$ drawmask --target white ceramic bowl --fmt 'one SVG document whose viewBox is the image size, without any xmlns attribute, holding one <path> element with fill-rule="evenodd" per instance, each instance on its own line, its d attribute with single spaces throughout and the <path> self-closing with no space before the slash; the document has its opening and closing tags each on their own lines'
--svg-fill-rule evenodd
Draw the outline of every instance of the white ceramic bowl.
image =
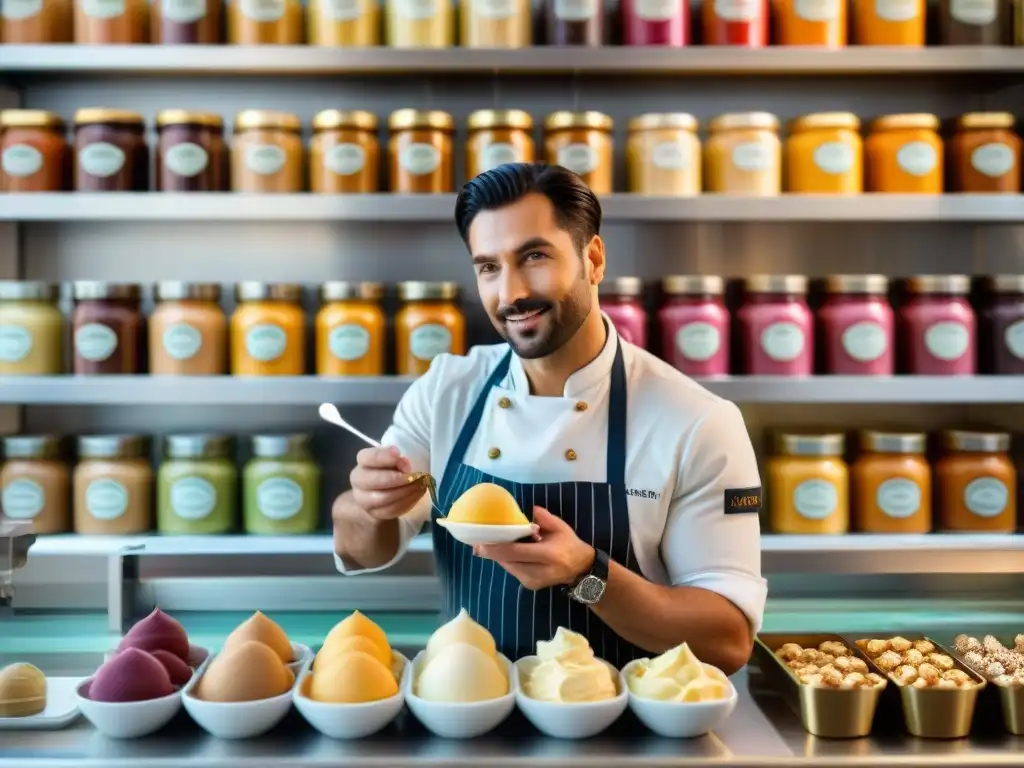
<svg viewBox="0 0 1024 768">
<path fill-rule="evenodd" d="M 88 695 L 92 680 L 90 676 L 76 687 L 76 698 L 79 709 L 87 720 L 104 736 L 117 739 L 131 739 L 149 735 L 159 730 L 169 723 L 181 709 L 183 699 L 179 690 L 170 695 L 145 701 L 116 703 L 102 702 L 91 700 Z"/>
<path fill-rule="evenodd" d="M 514 665 L 500 653 L 498 659 L 506 665 L 509 682 L 509 693 L 502 697 L 480 702 L 434 702 L 423 699 L 415 694 L 414 683 L 422 664 L 424 652 L 420 652 L 411 663 L 406 665 L 402 686 L 410 712 L 429 730 L 439 737 L 457 739 L 470 739 L 486 734 L 502 723 L 515 708 L 517 683 Z"/>
<path fill-rule="evenodd" d="M 530 536 L 532 529 L 531 524 L 519 525 L 492 525 L 452 522 L 444 518 L 439 518 L 433 522 L 446 529 L 450 535 L 458 541 L 467 545 L 511 543 Z"/>
<path fill-rule="evenodd" d="M 613 699 L 594 702 L 575 702 L 567 703 L 543 701 L 529 697 L 523 691 L 523 681 L 533 666 L 539 663 L 537 656 L 527 656 L 517 661 L 515 666 L 518 679 L 516 701 L 519 708 L 530 722 L 543 733 L 554 738 L 571 739 L 583 739 L 592 737 L 604 731 L 616 721 L 628 707 L 628 692 L 619 672 L 614 666 L 602 660 L 611 672 L 619 694 Z"/>
<path fill-rule="evenodd" d="M 296 686 L 294 699 L 295 707 L 311 726 L 323 735 L 336 739 L 358 739 L 374 734 L 389 725 L 401 711 L 404 705 L 403 685 L 400 680 L 398 693 L 386 699 L 365 703 L 328 703 L 316 701 L 305 695 L 305 686 L 312 673 L 307 667 L 303 672 Z M 401 657 L 402 679 L 409 664 L 405 658 Z M 401 656 L 393 651 L 394 656 Z"/>
<path fill-rule="evenodd" d="M 726 699 L 703 702 L 679 702 L 663 701 L 637 696 L 630 691 L 629 696 L 629 707 L 641 722 L 657 735 L 669 738 L 692 738 L 707 734 L 729 717 L 738 704 L 738 693 L 732 683 L 728 681 L 730 692 Z M 629 674 L 640 662 L 634 661 L 627 665 L 622 672 L 623 682 L 627 680 Z"/>
<path fill-rule="evenodd" d="M 288 664 L 288 666 L 297 678 L 312 661 L 313 657 L 313 652 L 309 646 L 291 641 L 291 644 L 295 661 Z"/>
</svg>

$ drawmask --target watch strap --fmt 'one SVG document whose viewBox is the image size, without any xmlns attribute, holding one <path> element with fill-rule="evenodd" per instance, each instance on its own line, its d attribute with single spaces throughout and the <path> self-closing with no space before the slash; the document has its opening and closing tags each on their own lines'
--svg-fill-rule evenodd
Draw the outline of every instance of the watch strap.
<svg viewBox="0 0 1024 768">
<path fill-rule="evenodd" d="M 569 592 L 573 592 L 586 577 L 591 576 L 598 577 L 602 582 L 607 582 L 609 573 L 609 558 L 607 554 L 601 550 L 595 548 L 595 555 L 593 563 L 590 570 L 581 574 L 570 584 L 566 587 Z"/>
</svg>

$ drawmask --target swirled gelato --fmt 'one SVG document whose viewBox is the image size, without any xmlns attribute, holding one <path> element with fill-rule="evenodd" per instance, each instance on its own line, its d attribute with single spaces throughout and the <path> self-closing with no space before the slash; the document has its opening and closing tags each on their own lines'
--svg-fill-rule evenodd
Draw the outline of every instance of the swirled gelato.
<svg viewBox="0 0 1024 768">
<path fill-rule="evenodd" d="M 612 670 L 604 662 L 596 658 L 586 638 L 561 626 L 551 641 L 538 641 L 536 657 L 531 665 L 524 665 L 523 692 L 532 699 L 555 702 L 589 702 L 613 699 L 619 694 Z"/>
<path fill-rule="evenodd" d="M 633 694 L 639 697 L 661 701 L 698 702 L 724 699 L 729 696 L 730 688 L 727 677 L 715 667 L 701 662 L 684 642 L 653 659 L 640 659 L 626 676 L 627 686 Z"/>
</svg>

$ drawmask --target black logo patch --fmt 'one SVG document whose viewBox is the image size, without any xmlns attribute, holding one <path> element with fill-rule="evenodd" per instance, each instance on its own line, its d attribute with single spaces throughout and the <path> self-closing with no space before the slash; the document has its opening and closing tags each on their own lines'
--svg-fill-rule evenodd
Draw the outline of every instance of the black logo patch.
<svg viewBox="0 0 1024 768">
<path fill-rule="evenodd" d="M 750 513 L 759 514 L 762 506 L 762 487 L 753 487 L 734 489 L 726 489 L 724 493 L 724 514 L 743 514 Z"/>
</svg>

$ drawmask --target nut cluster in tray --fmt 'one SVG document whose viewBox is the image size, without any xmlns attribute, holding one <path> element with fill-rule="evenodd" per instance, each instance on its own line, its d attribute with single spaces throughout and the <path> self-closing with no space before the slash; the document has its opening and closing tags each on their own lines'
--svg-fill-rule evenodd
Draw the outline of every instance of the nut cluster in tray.
<svg viewBox="0 0 1024 768">
<path fill-rule="evenodd" d="M 948 689 L 969 688 L 979 683 L 962 669 L 958 669 L 952 657 L 939 651 L 931 641 L 922 639 L 912 641 L 902 637 L 895 637 L 889 640 L 871 639 L 856 640 L 856 645 L 872 659 L 873 663 L 899 685 L 927 688 Z"/>
<path fill-rule="evenodd" d="M 802 684 L 813 686 L 847 690 L 880 687 L 885 685 L 885 680 L 879 675 L 870 671 L 865 661 L 855 655 L 846 645 L 838 641 L 824 641 L 816 648 L 802 648 L 798 643 L 787 643 L 775 651 L 775 655 L 792 670 Z"/>
<path fill-rule="evenodd" d="M 981 640 L 962 634 L 955 638 L 954 647 L 967 665 L 997 685 L 1004 686 L 1024 686 L 1024 634 L 1016 635 L 1013 649 L 1008 648 L 1000 643 L 995 637 L 988 635 Z"/>
</svg>

